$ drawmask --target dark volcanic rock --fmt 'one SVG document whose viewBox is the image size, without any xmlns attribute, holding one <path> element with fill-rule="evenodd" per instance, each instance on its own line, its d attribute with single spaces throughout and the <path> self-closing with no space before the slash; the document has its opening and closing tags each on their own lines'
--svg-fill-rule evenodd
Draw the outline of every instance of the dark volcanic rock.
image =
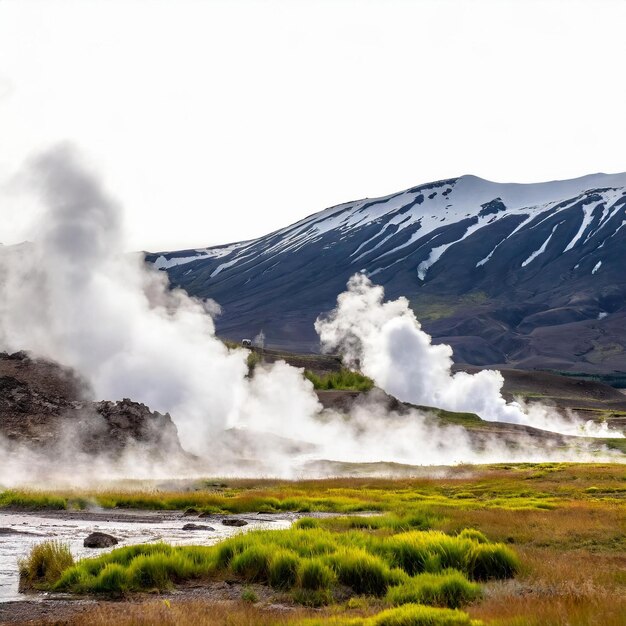
<svg viewBox="0 0 626 626">
<path fill-rule="evenodd" d="M 85 539 L 83 543 L 84 547 L 93 548 L 104 548 L 113 546 L 118 544 L 118 539 L 111 535 L 97 531 L 92 533 Z"/>
<path fill-rule="evenodd" d="M 79 408 L 83 399 L 89 391 L 86 385 L 68 370 L 49 362 L 31 359 L 23 351 L 14 354 L 0 353 L 0 434 L 11 440 L 46 441 L 54 430 L 59 428 L 62 416 Z"/>
<path fill-rule="evenodd" d="M 146 406 L 126 398 L 119 402 L 102 401 L 94 404 L 93 408 L 98 416 L 102 418 L 104 427 L 91 441 L 94 452 L 98 449 L 103 436 L 108 446 L 116 449 L 122 449 L 130 443 L 135 442 L 164 449 L 179 448 L 177 432 L 169 414 L 164 415 L 157 412 L 153 412 Z"/>
<path fill-rule="evenodd" d="M 205 530 L 212 531 L 216 530 L 213 527 L 205 525 L 200 524 L 188 523 L 183 526 L 182 530 Z"/>
<path fill-rule="evenodd" d="M 222 524 L 226 526 L 237 527 L 241 527 L 247 525 L 248 523 L 247 521 L 237 518 L 226 518 L 222 520 Z"/>
<path fill-rule="evenodd" d="M 71 444 L 73 450 L 90 454 L 103 452 L 114 458 L 130 445 L 151 446 L 165 453 L 182 452 L 175 427 L 169 415 L 151 411 L 145 405 L 126 399 L 119 402 L 92 402 L 93 392 L 86 383 L 70 370 L 50 361 L 31 358 L 23 352 L 12 354 L 0 353 L 0 435 L 11 441 L 37 448 L 59 446 L 65 449 Z"/>
</svg>

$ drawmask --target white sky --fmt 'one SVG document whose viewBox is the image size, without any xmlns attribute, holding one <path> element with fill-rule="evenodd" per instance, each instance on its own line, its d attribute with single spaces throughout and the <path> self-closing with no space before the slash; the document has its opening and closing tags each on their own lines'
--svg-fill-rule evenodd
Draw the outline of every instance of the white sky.
<svg viewBox="0 0 626 626">
<path fill-rule="evenodd" d="M 28 237 L 31 203 L 10 183 L 26 157 L 61 140 L 72 140 L 90 158 L 112 194 L 125 205 L 130 247 L 155 250 L 204 246 L 256 237 L 339 202 L 391 193 L 424 182 L 471 173 L 493 180 L 527 182 L 626 170 L 626 2 L 619 0 L 376 1 L 320 0 L 251 1 L 0 0 L 0 242 L 13 243 Z"/>
</svg>

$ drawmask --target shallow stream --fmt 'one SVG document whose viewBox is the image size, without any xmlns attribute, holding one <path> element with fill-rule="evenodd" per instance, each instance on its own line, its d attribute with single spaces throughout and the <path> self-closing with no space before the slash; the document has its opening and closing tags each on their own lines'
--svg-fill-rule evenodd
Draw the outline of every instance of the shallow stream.
<svg viewBox="0 0 626 626">
<path fill-rule="evenodd" d="M 18 589 L 18 560 L 26 556 L 33 544 L 52 539 L 68 543 L 75 558 L 98 555 L 113 549 L 92 549 L 83 547 L 83 541 L 91 532 L 98 531 L 114 535 L 119 541 L 118 547 L 134 544 L 163 541 L 175 545 L 210 545 L 230 536 L 251 530 L 268 529 L 287 529 L 296 517 L 288 514 L 274 515 L 246 514 L 237 517 L 249 523 L 244 527 L 224 526 L 222 522 L 223 516 L 203 518 L 185 517 L 179 512 L 160 512 L 114 511 L 101 510 L 96 511 L 57 511 L 32 513 L 0 512 L 0 603 L 18 600 L 34 600 L 33 594 L 19 594 Z M 211 526 L 215 530 L 181 530 L 187 522 Z M 36 597 L 43 599 L 45 595 L 39 593 Z"/>
</svg>

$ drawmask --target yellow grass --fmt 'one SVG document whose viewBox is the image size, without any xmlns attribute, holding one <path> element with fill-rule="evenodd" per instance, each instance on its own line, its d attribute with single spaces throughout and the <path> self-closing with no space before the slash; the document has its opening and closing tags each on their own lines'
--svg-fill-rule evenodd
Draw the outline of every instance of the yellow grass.
<svg viewBox="0 0 626 626">
<path fill-rule="evenodd" d="M 188 491 L 190 485 L 181 483 L 181 490 L 160 491 L 152 486 L 141 485 L 138 491 L 127 485 L 95 491 L 17 492 L 0 494 L 0 506 L 27 506 L 30 499 L 58 507 L 60 503 L 93 502 L 110 506 L 128 506 L 184 509 L 188 506 L 230 512 L 265 510 L 381 511 L 386 519 L 359 528 L 380 538 L 400 531 L 403 523 L 420 518 L 433 529 L 453 534 L 464 528 L 477 528 L 491 541 L 506 543 L 518 553 L 522 567 L 514 580 L 485 583 L 483 597 L 463 609 L 472 617 L 490 626 L 623 626 L 626 608 L 626 466 L 620 465 L 537 464 L 520 466 L 462 467 L 445 469 L 443 478 L 385 479 L 339 479 L 299 481 L 265 480 L 228 480 L 194 485 L 199 491 Z M 271 598 L 250 604 L 239 600 L 228 604 L 199 600 L 171 600 L 169 607 L 160 599 L 106 603 L 78 616 L 68 624 L 118 625 L 143 624 L 223 624 L 233 626 L 244 624 L 295 624 L 304 619 L 338 616 L 354 617 L 371 615 L 384 609 L 383 599 L 337 599 L 337 604 L 323 609 L 300 609 L 280 591 L 269 591 Z M 315 522 L 335 532 L 351 532 L 352 521 L 319 520 Z M 285 605 L 280 611 L 267 606 L 276 602 Z"/>
</svg>

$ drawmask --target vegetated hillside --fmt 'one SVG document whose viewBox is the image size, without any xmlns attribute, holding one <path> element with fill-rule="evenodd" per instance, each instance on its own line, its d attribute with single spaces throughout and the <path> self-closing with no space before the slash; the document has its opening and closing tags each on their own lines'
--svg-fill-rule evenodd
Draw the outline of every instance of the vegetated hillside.
<svg viewBox="0 0 626 626">
<path fill-rule="evenodd" d="M 626 323 L 626 174 L 596 174 L 573 180 L 534 184 L 497 184 L 470 175 L 423 185 L 381 198 L 360 200 L 332 207 L 257 240 L 204 249 L 148 254 L 147 260 L 168 273 L 171 281 L 195 296 L 216 299 L 224 309 L 216 324 L 219 334 L 237 340 L 264 331 L 270 345 L 300 351 L 316 351 L 320 347 L 312 324 L 319 314 L 331 309 L 351 274 L 364 270 L 374 282 L 384 285 L 389 299 L 405 295 L 427 331 L 439 341 L 453 345 L 456 362 L 478 365 L 508 365 L 528 369 L 539 368 L 596 374 L 626 372 L 625 329 Z"/>
</svg>

